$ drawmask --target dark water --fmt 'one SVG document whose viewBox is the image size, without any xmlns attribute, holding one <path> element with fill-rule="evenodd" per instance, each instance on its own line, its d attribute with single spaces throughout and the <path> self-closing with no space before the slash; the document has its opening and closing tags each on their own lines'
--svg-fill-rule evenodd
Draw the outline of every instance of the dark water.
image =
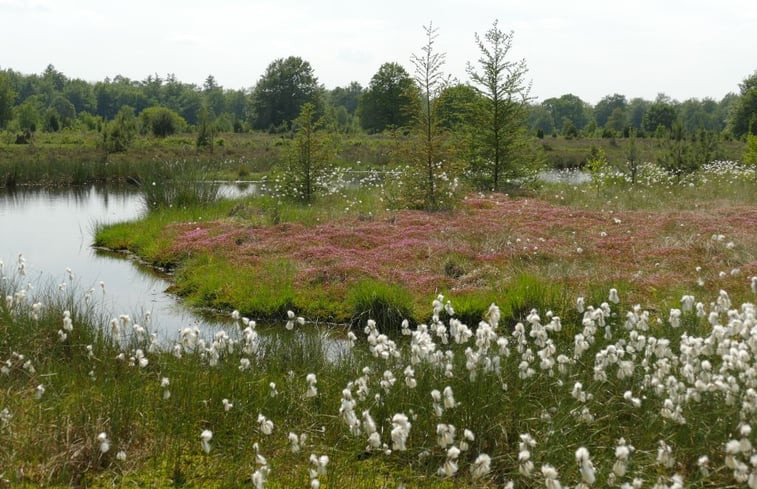
<svg viewBox="0 0 757 489">
<path fill-rule="evenodd" d="M 128 313 L 136 322 L 144 321 L 145 313 L 150 312 L 152 329 L 163 339 L 175 337 L 177 331 L 184 327 L 196 325 L 205 330 L 218 328 L 217 321 L 208 321 L 184 307 L 178 299 L 165 291 L 169 284 L 167 278 L 122 256 L 92 249 L 94 223 L 114 222 L 138 218 L 143 211 L 141 199 L 134 187 L 112 187 L 85 186 L 57 189 L 22 188 L 17 190 L 0 189 L 0 258 L 5 264 L 5 273 L 9 275 L 15 271 L 19 253 L 26 259 L 27 279 L 39 288 L 44 285 L 56 286 L 63 283 L 82 291 L 94 288 L 93 299 L 97 306 L 110 317 Z M 222 189 L 222 193 L 229 196 L 250 191 L 250 187 L 242 189 L 230 186 Z M 72 269 L 73 281 L 69 280 L 68 268 Z"/>
</svg>

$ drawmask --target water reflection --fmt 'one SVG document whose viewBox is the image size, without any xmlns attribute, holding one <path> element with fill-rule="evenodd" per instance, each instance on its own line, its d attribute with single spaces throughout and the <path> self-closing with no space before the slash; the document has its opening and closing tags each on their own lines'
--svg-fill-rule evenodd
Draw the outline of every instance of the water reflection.
<svg viewBox="0 0 757 489">
<path fill-rule="evenodd" d="M 121 254 L 105 253 L 92 248 L 94 225 L 104 223 L 134 219 L 140 216 L 144 208 L 141 198 L 134 187 L 94 186 L 56 188 L 34 188 L 0 189 L 0 258 L 7 264 L 15 263 L 19 253 L 23 253 L 26 260 L 28 274 L 31 279 L 41 279 L 42 283 L 69 283 L 69 278 L 66 269 L 70 268 L 74 276 L 74 285 L 81 290 L 96 289 L 94 296 L 105 314 L 112 316 L 128 314 L 135 318 L 142 317 L 149 311 L 152 317 L 152 322 L 161 338 L 173 338 L 182 327 L 198 325 L 201 329 L 214 330 L 218 325 L 185 308 L 171 295 L 165 292 L 169 284 L 165 276 L 147 267 L 139 266 L 132 260 L 125 260 Z M 99 284 L 104 283 L 104 294 Z"/>
</svg>

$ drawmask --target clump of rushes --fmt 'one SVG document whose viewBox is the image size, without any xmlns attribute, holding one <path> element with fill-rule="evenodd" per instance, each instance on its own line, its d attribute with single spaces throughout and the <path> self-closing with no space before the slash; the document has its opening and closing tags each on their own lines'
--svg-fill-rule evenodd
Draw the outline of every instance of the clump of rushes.
<svg viewBox="0 0 757 489">
<path fill-rule="evenodd" d="M 348 293 L 347 301 L 352 311 L 352 324 L 360 328 L 364 327 L 368 319 L 373 319 L 386 334 L 398 334 L 401 323 L 405 320 L 411 320 L 413 316 L 411 295 L 401 285 L 380 282 L 373 280 L 364 280 L 351 287 Z"/>
</svg>

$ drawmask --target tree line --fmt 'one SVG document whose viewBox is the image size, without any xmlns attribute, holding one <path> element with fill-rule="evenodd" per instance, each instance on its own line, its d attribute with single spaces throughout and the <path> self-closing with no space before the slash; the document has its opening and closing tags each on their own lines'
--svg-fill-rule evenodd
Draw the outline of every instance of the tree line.
<svg viewBox="0 0 757 489">
<path fill-rule="evenodd" d="M 123 106 L 131 107 L 136 115 L 160 107 L 172 111 L 159 113 L 163 119 L 154 134 L 159 136 L 181 131 L 200 122 L 205 113 L 219 132 L 241 132 L 251 130 L 288 131 L 304 103 L 311 102 L 319 114 L 327 115 L 333 129 L 344 132 L 364 131 L 374 133 L 405 126 L 412 120 L 412 107 L 418 94 L 416 79 L 398 62 L 382 63 L 365 88 L 355 81 L 329 90 L 319 83 L 313 67 L 301 57 L 292 56 L 273 61 L 251 89 L 225 89 L 210 74 L 201 86 L 179 81 L 172 73 L 162 77 L 156 74 L 139 81 L 120 76 L 92 83 L 78 78 L 69 78 L 50 64 L 41 74 L 24 75 L 11 69 L 0 70 L 0 127 L 23 131 L 56 131 L 66 128 L 99 129 L 104 121 L 114 120 Z M 571 137 L 628 136 L 632 130 L 641 136 L 660 136 L 671 131 L 675 122 L 680 120 L 686 132 L 711 131 L 738 138 L 757 132 L 757 71 L 739 84 L 740 92 L 727 94 L 719 101 L 710 98 L 675 101 L 661 92 L 654 101 L 617 94 L 607 95 L 593 106 L 570 93 L 539 102 L 525 101 L 528 129 L 533 134 Z M 484 101 L 473 83 L 456 83 L 452 80 L 438 92 L 440 121 L 445 127 L 454 127 L 469 121 Z M 153 131 L 151 113 L 141 118 L 146 123 L 142 131 Z"/>
</svg>

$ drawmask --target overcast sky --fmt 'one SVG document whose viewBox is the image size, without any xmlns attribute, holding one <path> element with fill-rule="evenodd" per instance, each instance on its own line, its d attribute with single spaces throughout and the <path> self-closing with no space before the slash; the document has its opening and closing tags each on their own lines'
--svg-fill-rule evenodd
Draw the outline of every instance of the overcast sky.
<svg viewBox="0 0 757 489">
<path fill-rule="evenodd" d="M 41 73 L 49 63 L 69 77 L 95 81 L 120 74 L 139 81 L 154 73 L 174 73 L 179 80 L 200 85 L 209 73 L 225 88 L 251 88 L 273 59 L 295 55 L 310 61 L 320 82 L 330 89 L 356 80 L 365 87 L 382 62 L 397 61 L 410 70 L 410 54 L 419 53 L 424 41 L 422 26 L 431 21 L 438 29 L 437 49 L 447 53 L 446 72 L 466 82 L 465 65 L 478 59 L 473 33 L 483 34 L 497 18 L 502 30 L 514 32 L 512 59 L 526 58 L 534 96 L 541 100 L 570 92 L 593 104 L 612 92 L 651 100 L 661 91 L 676 99 L 711 97 L 717 99 L 738 88 L 738 83 L 757 69 L 757 0 L 640 0 L 619 2 L 608 0 L 477 0 L 453 1 L 373 0 L 369 2 L 338 0 L 125 0 L 0 0 L 0 68 L 10 68 L 23 73 Z"/>
</svg>

